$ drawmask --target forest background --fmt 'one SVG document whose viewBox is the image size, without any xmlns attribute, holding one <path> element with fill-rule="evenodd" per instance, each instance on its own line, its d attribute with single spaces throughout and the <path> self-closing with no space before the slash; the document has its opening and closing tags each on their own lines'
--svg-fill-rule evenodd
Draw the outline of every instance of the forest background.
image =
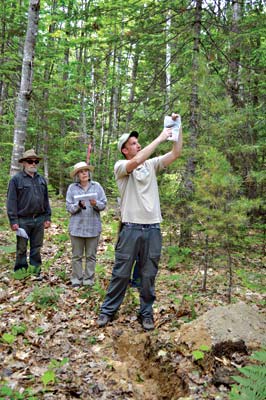
<svg viewBox="0 0 266 400">
<path fill-rule="evenodd" d="M 265 149 L 265 84 L 266 48 L 265 0 L 204 1 L 93 1 L 79 0 L 19 1 L 3 0 L 0 6 L 1 31 L 0 74 L 1 189 L 5 195 L 9 176 L 18 170 L 18 159 L 24 150 L 33 147 L 43 156 L 43 172 L 48 182 L 51 195 L 63 197 L 70 182 L 69 171 L 75 163 L 86 159 L 95 166 L 94 178 L 104 186 L 110 203 L 115 202 L 118 194 L 113 174 L 113 166 L 118 157 L 117 139 L 124 131 L 139 130 L 142 147 L 154 139 L 162 129 L 164 115 L 174 111 L 181 114 L 184 134 L 184 148 L 182 156 L 159 180 L 164 218 L 172 223 L 171 231 L 181 246 L 188 246 L 194 240 L 205 249 L 205 261 L 215 253 L 214 248 L 222 249 L 230 266 L 232 262 L 232 250 L 251 247 L 265 257 Z M 161 145 L 156 155 L 169 150 L 170 144 Z M 22 86 L 23 79 L 28 84 Z"/>
<path fill-rule="evenodd" d="M 178 111 L 182 118 L 184 145 L 181 157 L 158 177 L 163 217 L 162 229 L 164 240 L 156 315 L 156 326 L 166 333 L 176 332 L 179 324 L 193 319 L 214 306 L 241 300 L 265 309 L 266 224 L 266 133 L 265 108 L 266 86 L 266 2 L 262 0 L 160 0 L 41 0 L 1 0 L 0 5 L 0 154 L 1 163 L 0 180 L 0 272 L 1 278 L 0 297 L 3 304 L 1 311 L 1 333 L 8 335 L 4 343 L 3 358 L 5 378 L 25 388 L 33 382 L 24 370 L 29 356 L 32 366 L 42 364 L 43 370 L 33 371 L 45 384 L 57 382 L 54 376 L 45 377 L 47 354 L 69 355 L 64 346 L 67 329 L 74 366 L 77 353 L 90 352 L 95 343 L 95 358 L 102 341 L 101 353 L 113 347 L 113 332 L 99 335 L 94 322 L 107 287 L 112 265 L 119 215 L 117 204 L 118 192 L 113 173 L 114 162 L 120 157 L 117 148 L 117 140 L 121 133 L 138 130 L 143 148 L 161 132 L 165 115 Z M 9 228 L 4 205 L 9 178 L 19 169 L 18 161 L 24 150 L 33 148 L 44 158 L 38 169 L 47 178 L 53 213 L 53 226 L 46 234 L 43 269 L 50 284 L 33 288 L 26 274 L 10 282 L 15 249 L 14 237 Z M 66 189 L 71 182 L 69 173 L 74 164 L 85 160 L 96 167 L 92 178 L 102 183 L 108 198 L 108 207 L 103 216 L 103 231 L 96 273 L 98 278 L 92 293 L 83 292 L 76 294 L 67 287 L 71 266 L 71 252 L 67 230 L 68 220 L 64 205 Z M 101 397 L 102 389 L 99 383 L 110 366 L 97 361 L 98 387 L 87 380 L 87 364 L 83 364 L 84 353 L 80 358 L 79 370 L 84 374 L 84 391 L 93 390 L 92 398 Z M 136 327 L 128 301 L 122 308 L 120 323 L 130 327 L 126 343 L 134 343 Z M 80 393 L 79 374 L 74 376 L 71 369 L 68 376 L 76 386 L 66 388 L 59 385 L 54 392 L 55 399 L 62 392 Z M 206 394 L 205 377 L 195 398 L 216 399 L 215 395 Z M 13 361 L 10 349 L 14 341 L 23 346 Z M 27 340 L 19 338 L 25 316 L 28 320 Z M 171 143 L 167 142 L 159 146 L 154 156 L 170 150 Z M 165 387 L 169 399 L 173 398 L 174 383 Z M 43 387 L 36 380 L 34 393 L 42 393 Z M 164 388 L 169 376 L 164 373 L 160 387 Z M 60 301 L 60 314 L 53 309 L 55 301 Z M 147 377 L 147 399 L 150 399 L 150 381 Z M 129 299 L 136 305 L 136 296 L 130 292 Z M 85 309 L 85 318 L 80 320 L 80 308 Z M 56 341 L 57 327 L 63 337 Z M 147 369 L 146 360 L 143 365 L 143 377 Z M 116 393 L 109 398 L 125 398 Z M 138 377 L 138 386 L 144 381 Z M 168 335 L 165 348 L 169 347 Z"/>
</svg>

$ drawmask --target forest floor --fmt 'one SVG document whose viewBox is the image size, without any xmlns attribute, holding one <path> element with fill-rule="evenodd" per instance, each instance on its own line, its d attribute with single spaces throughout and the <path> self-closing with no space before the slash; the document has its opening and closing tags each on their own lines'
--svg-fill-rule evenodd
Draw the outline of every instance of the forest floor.
<svg viewBox="0 0 266 400">
<path fill-rule="evenodd" d="M 91 288 L 72 289 L 69 279 L 71 271 L 71 248 L 67 230 L 68 217 L 65 211 L 63 202 L 57 202 L 54 206 L 54 216 L 51 228 L 46 231 L 43 252 L 43 281 L 37 281 L 33 275 L 16 275 L 12 272 L 15 254 L 15 234 L 9 230 L 8 225 L 2 227 L 0 233 L 1 244 L 0 249 L 0 364 L 0 399 L 103 399 L 169 400 L 182 399 L 199 400 L 204 399 L 223 400 L 228 399 L 232 380 L 215 380 L 214 357 L 207 348 L 208 357 L 198 359 L 193 352 L 183 352 L 175 339 L 181 327 L 205 314 L 209 310 L 226 304 L 228 292 L 227 271 L 223 262 L 210 268 L 208 274 L 207 291 L 201 292 L 203 261 L 202 255 L 187 254 L 174 265 L 167 250 L 169 246 L 169 234 L 163 224 L 164 248 L 156 286 L 157 298 L 154 309 L 156 330 L 145 333 L 137 319 L 137 311 L 139 302 L 137 290 L 129 287 L 124 301 L 115 320 L 105 328 L 99 329 L 95 323 L 107 288 L 112 269 L 117 222 L 116 215 L 109 212 L 103 215 L 103 231 L 98 251 L 95 285 Z M 243 302 L 252 305 L 260 312 L 266 307 L 265 276 L 262 271 L 266 259 L 255 255 L 249 261 L 245 256 L 236 260 L 236 271 L 232 296 L 233 303 Z M 239 367 L 247 362 L 249 353 L 241 350 L 236 363 Z M 4 219 L 3 208 L 0 217 Z M 224 356 L 223 363 L 228 362 Z"/>
</svg>

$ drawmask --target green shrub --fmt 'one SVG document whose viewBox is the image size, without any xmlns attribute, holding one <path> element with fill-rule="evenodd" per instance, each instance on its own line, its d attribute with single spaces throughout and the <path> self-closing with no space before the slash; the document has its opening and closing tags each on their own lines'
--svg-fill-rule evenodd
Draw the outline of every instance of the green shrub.
<svg viewBox="0 0 266 400">
<path fill-rule="evenodd" d="M 13 335 L 15 336 L 19 335 L 23 335 L 26 332 L 27 328 L 26 324 L 23 323 L 19 325 L 13 325 L 11 330 Z"/>
<path fill-rule="evenodd" d="M 1 385 L 1 381 L 0 384 L 0 400 L 37 400 L 39 399 L 31 394 L 31 389 L 27 389 L 21 393 L 11 388 L 7 385 Z"/>
<path fill-rule="evenodd" d="M 191 253 L 191 249 L 186 247 L 172 246 L 168 246 L 167 250 L 168 256 L 168 265 L 169 269 L 176 269 L 177 265 L 178 264 L 183 263 L 189 259 Z"/>
<path fill-rule="evenodd" d="M 260 273 L 252 271 L 247 271 L 243 269 L 239 269 L 235 272 L 241 280 L 243 285 L 249 289 L 257 292 L 264 293 L 266 284 L 266 277 L 264 272 Z"/>
<path fill-rule="evenodd" d="M 16 338 L 15 335 L 8 333 L 4 333 L 1 338 L 1 341 L 10 345 L 12 345 L 14 342 Z"/>
<path fill-rule="evenodd" d="M 13 272 L 12 277 L 13 275 L 13 279 L 18 280 L 23 280 L 35 275 L 39 275 L 38 274 L 40 270 L 38 267 L 35 267 L 30 265 L 26 270 L 26 268 L 22 268 L 17 270 Z"/>
<path fill-rule="evenodd" d="M 60 294 L 62 290 L 61 288 L 54 289 L 48 286 L 44 286 L 46 287 L 38 288 L 40 287 L 35 287 L 33 291 L 29 296 L 26 301 L 33 302 L 34 302 L 37 308 L 46 308 L 56 306 L 59 299 Z"/>
<path fill-rule="evenodd" d="M 68 358 L 64 358 L 60 361 L 53 359 L 51 361 L 48 366 L 48 368 L 44 373 L 41 378 L 42 381 L 45 386 L 53 384 L 55 384 L 57 380 L 57 374 L 58 370 L 69 362 L 69 360 Z"/>
</svg>

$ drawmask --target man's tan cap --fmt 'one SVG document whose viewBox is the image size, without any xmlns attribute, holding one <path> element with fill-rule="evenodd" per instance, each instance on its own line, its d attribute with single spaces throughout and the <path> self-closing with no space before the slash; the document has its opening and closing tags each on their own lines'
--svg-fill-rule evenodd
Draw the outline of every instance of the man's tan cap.
<svg viewBox="0 0 266 400">
<path fill-rule="evenodd" d="M 130 133 L 125 133 L 119 138 L 118 145 L 118 149 L 121 153 L 122 151 L 122 149 L 130 137 L 134 137 L 138 138 L 139 135 L 137 131 L 133 131 Z"/>
</svg>

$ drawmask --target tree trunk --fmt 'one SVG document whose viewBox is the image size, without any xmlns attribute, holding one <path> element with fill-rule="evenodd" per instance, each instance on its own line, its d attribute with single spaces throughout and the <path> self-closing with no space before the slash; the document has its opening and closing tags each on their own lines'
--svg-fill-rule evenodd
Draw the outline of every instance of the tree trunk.
<svg viewBox="0 0 266 400">
<path fill-rule="evenodd" d="M 6 85 L 4 80 L 3 77 L 1 77 L 0 82 L 0 118 L 4 113 L 4 106 L 3 106 L 6 95 Z M 1 20 L 1 38 L 0 55 L 0 59 L 2 60 L 4 59 L 5 49 L 5 32 L 6 30 L 5 23 L 6 22 Z"/>
<path fill-rule="evenodd" d="M 170 10 L 167 14 L 166 23 L 166 30 L 165 28 L 166 34 L 166 84 L 166 89 L 165 110 L 165 114 L 169 113 L 170 108 L 171 82 L 171 74 L 170 70 L 171 60 L 171 48 L 170 43 L 168 39 L 170 33 L 171 25 L 171 12 Z M 174 111 L 176 110 L 171 110 Z"/>
<path fill-rule="evenodd" d="M 7 94 L 7 86 L 5 82 L 3 81 L 1 81 L 0 84 L 0 117 L 4 115 L 4 104 Z"/>
<path fill-rule="evenodd" d="M 62 160 L 60 165 L 59 172 L 59 195 L 64 196 L 64 168 L 65 168 L 63 163 Z M 66 118 L 63 116 L 61 120 L 60 128 L 60 132 L 61 142 L 61 144 L 66 135 L 67 129 L 67 125 Z M 69 64 L 69 48 L 68 46 L 65 50 L 64 60 L 64 64 L 67 65 Z M 69 72 L 65 72 L 63 74 L 63 80 L 65 83 L 65 87 L 67 87 L 68 73 Z M 66 101 L 66 97 L 65 97 L 62 102 L 63 105 Z M 66 71 L 69 69 L 67 68 L 66 67 Z"/>
<path fill-rule="evenodd" d="M 14 126 L 14 132 L 13 149 L 11 162 L 10 175 L 13 176 L 19 169 L 19 165 L 18 161 L 24 151 L 25 147 L 27 123 L 28 119 L 29 103 L 32 92 L 33 68 L 34 53 L 38 28 L 40 4 L 40 0 L 30 0 L 28 12 L 28 23 L 24 48 L 22 67 L 21 82 L 16 106 Z"/>
<path fill-rule="evenodd" d="M 209 263 L 209 238 L 207 233 L 205 236 L 204 259 L 204 265 L 202 281 L 202 291 L 206 292 L 207 286 L 207 278 Z"/>
<path fill-rule="evenodd" d="M 43 149 L 43 155 L 44 173 L 47 183 L 49 183 L 49 176 L 48 155 L 48 148 L 49 136 L 47 128 L 48 124 L 47 117 L 45 111 L 45 106 L 47 105 L 49 96 L 49 92 L 47 88 L 47 86 L 43 91 L 43 102 L 44 106 L 42 110 L 42 119 L 41 121 L 43 133 L 43 140 L 44 144 Z M 50 76 L 49 70 L 47 65 L 46 67 L 44 77 L 44 82 L 47 83 L 49 82 L 49 74 Z"/>
<path fill-rule="evenodd" d="M 106 110 L 108 99 L 108 90 L 106 89 L 103 92 L 101 102 L 101 115 L 102 113 L 101 123 L 100 138 L 98 154 L 97 167 L 97 171 L 100 181 L 103 175 L 105 176 L 105 172 L 102 166 L 103 161 L 104 149 L 105 131 L 107 110 Z M 106 64 L 103 85 L 107 89 L 108 83 L 108 78 L 110 71 L 110 57 L 108 56 L 106 60 Z M 109 113 L 109 129 L 111 129 L 112 113 Z M 110 104 L 112 104 L 112 91 L 111 94 Z"/>
<path fill-rule="evenodd" d="M 64 86 L 66 89 L 62 99 L 62 106 L 64 109 L 66 102 L 67 104 L 68 88 L 67 83 L 69 75 L 69 59 L 70 57 L 69 38 L 71 35 L 71 25 L 73 5 L 74 0 L 70 0 L 68 6 L 67 13 L 66 36 L 64 52 L 64 67 L 63 78 Z M 61 160 L 59 167 L 59 195 L 64 197 L 64 174 L 65 168 L 64 161 Z M 62 143 L 66 135 L 67 129 L 67 117 L 63 116 L 60 122 L 60 138 Z"/>
<path fill-rule="evenodd" d="M 50 60 L 46 62 L 44 72 L 44 83 L 45 83 L 43 91 L 43 106 L 41 112 L 41 123 L 43 139 L 43 160 L 44 176 L 48 184 L 49 182 L 49 165 L 48 161 L 49 143 L 49 136 L 48 129 L 49 123 L 46 111 L 48 109 L 49 93 L 49 88 L 48 90 L 50 79 L 51 73 L 53 69 L 53 64 Z M 57 6 L 57 2 L 58 1 L 54 0 L 51 5 L 51 14 L 54 14 Z M 48 40 L 47 47 L 50 48 L 54 46 L 54 39 L 50 36 Z M 55 23 L 51 23 L 48 30 L 51 35 L 56 27 Z"/>
<path fill-rule="evenodd" d="M 191 209 L 186 205 L 189 199 L 192 199 L 194 191 L 193 179 L 195 174 L 196 164 L 196 160 L 197 140 L 199 133 L 199 102 L 198 87 L 199 65 L 200 36 L 201 30 L 202 6 L 202 0 L 197 0 L 195 13 L 194 34 L 193 58 L 192 61 L 192 89 L 190 105 L 190 134 L 189 141 L 190 151 L 183 180 L 184 188 L 185 206 L 184 204 L 182 215 L 183 213 L 180 232 L 180 245 L 183 246 L 187 245 L 191 237 Z"/>
<path fill-rule="evenodd" d="M 236 107 L 242 107 L 243 103 L 240 96 L 239 72 L 240 60 L 240 50 L 239 27 L 239 20 L 241 16 L 241 4 L 242 0 L 232 0 L 232 12 L 233 10 L 232 26 L 231 30 L 233 35 L 231 42 L 230 56 L 229 71 L 229 78 L 227 83 L 228 89 L 229 94 L 232 100 L 233 105 Z"/>
<path fill-rule="evenodd" d="M 227 247 L 227 259 L 228 273 L 229 277 L 228 292 L 227 296 L 228 298 L 228 303 L 231 304 L 232 298 L 233 277 L 232 259 L 230 245 L 228 242 Z"/>
<path fill-rule="evenodd" d="M 129 126 L 133 116 L 133 106 L 135 98 L 135 91 L 137 79 L 137 74 L 139 61 L 139 57 L 140 51 L 138 43 L 137 43 L 133 50 L 135 50 L 133 56 L 132 54 L 133 62 L 131 73 L 131 77 L 130 81 L 131 85 L 129 94 L 128 105 L 128 112 L 126 118 L 126 127 L 125 131 L 128 132 L 129 130 Z"/>
</svg>

